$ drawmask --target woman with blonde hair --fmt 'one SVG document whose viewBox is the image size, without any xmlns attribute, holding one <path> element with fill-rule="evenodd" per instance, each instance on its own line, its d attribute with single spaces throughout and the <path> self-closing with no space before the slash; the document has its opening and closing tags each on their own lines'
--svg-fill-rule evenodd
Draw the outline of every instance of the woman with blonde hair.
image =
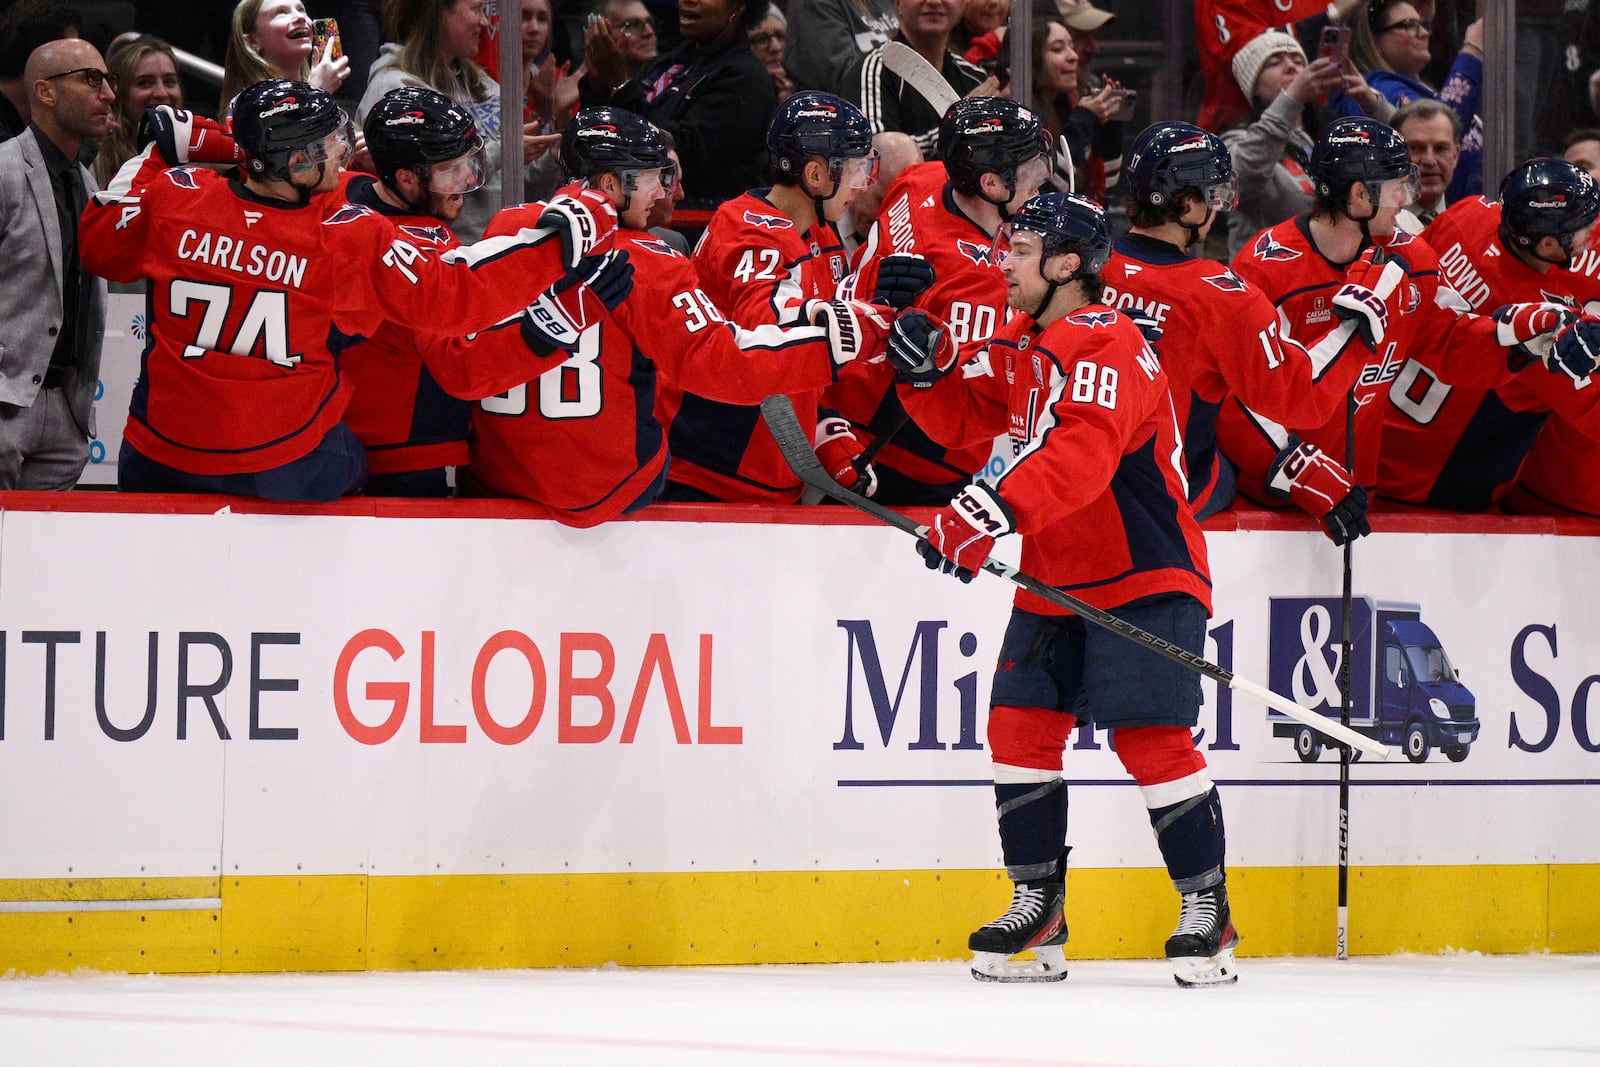
<svg viewBox="0 0 1600 1067">
<path fill-rule="evenodd" d="M 165 40 L 152 35 L 139 35 L 111 52 L 106 65 L 117 89 L 113 106 L 118 122 L 110 137 L 101 143 L 93 168 L 97 183 L 103 188 L 126 161 L 138 152 L 137 132 L 140 121 L 148 108 L 164 104 L 179 108 L 184 104 L 175 53 Z"/>
<path fill-rule="evenodd" d="M 271 77 L 306 82 L 329 93 L 336 92 L 349 73 L 349 60 L 343 56 L 333 57 L 331 41 L 319 55 L 315 55 L 311 21 L 301 0 L 242 0 L 234 10 L 225 59 L 220 109 L 225 115 L 231 113 L 233 99 L 246 87 Z"/>
</svg>

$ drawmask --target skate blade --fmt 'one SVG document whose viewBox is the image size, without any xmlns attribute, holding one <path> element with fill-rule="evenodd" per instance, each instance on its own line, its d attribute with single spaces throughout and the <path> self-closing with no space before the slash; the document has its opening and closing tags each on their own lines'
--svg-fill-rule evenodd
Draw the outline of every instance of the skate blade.
<svg viewBox="0 0 1600 1067">
<path fill-rule="evenodd" d="M 1173 968 L 1175 981 L 1181 988 L 1197 988 L 1237 983 L 1238 978 L 1232 948 L 1225 948 L 1212 957 L 1177 957 L 1168 959 Z"/>
<path fill-rule="evenodd" d="M 1062 981 L 1068 976 L 1063 948 L 1059 945 L 1049 946 L 1037 946 L 1030 950 L 1038 957 L 1033 961 L 1015 960 L 999 953 L 989 952 L 975 952 L 971 973 L 978 981 L 1010 983 Z"/>
</svg>

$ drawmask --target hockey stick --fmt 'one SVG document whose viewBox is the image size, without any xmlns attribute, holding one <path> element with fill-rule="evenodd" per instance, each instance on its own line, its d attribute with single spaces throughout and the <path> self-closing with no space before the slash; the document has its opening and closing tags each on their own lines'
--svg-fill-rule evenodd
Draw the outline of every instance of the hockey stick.
<svg viewBox="0 0 1600 1067">
<path fill-rule="evenodd" d="M 951 105 L 959 100 L 960 96 L 928 61 L 904 43 L 895 40 L 884 46 L 882 54 L 883 65 L 891 72 L 897 75 L 912 89 L 920 95 L 943 117 Z"/>
<path fill-rule="evenodd" d="M 1347 745 L 1358 748 L 1380 760 L 1388 758 L 1389 748 L 1235 674 L 1155 635 L 1088 604 L 1008 564 L 991 558 L 981 568 L 1082 617 L 1085 621 L 1100 626 L 1232 689 L 1254 697 L 1264 704 Z M 803 483 L 924 541 L 927 529 L 906 516 L 848 490 L 832 479 L 820 464 L 787 396 L 777 394 L 762 400 L 761 407 L 765 421 L 786 462 Z"/>
<path fill-rule="evenodd" d="M 1336 959 L 1348 959 L 1349 789 L 1353 750 L 1341 745 L 1338 793 L 1339 818 L 1336 923 Z M 1352 652 L 1351 619 L 1353 604 L 1353 536 L 1343 545 L 1341 662 L 1340 679 L 1341 701 L 1340 725 L 1349 728 L 1351 713 L 1351 658 Z M 1346 467 L 1353 479 L 1355 462 L 1354 426 L 1357 405 L 1353 387 L 1346 397 Z"/>
</svg>

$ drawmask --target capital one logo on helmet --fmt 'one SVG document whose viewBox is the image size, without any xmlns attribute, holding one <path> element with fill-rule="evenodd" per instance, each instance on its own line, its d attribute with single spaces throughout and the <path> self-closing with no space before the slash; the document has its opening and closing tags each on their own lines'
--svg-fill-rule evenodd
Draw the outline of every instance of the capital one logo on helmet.
<svg viewBox="0 0 1600 1067">
<path fill-rule="evenodd" d="M 1527 206 L 1538 209 L 1566 210 L 1568 203 L 1564 194 L 1555 193 L 1550 195 L 1547 199 L 1530 201 Z"/>
<path fill-rule="evenodd" d="M 837 109 L 830 105 L 822 104 L 815 104 L 797 112 L 794 117 L 798 119 L 809 118 L 831 119 L 837 117 Z"/>
<path fill-rule="evenodd" d="M 411 125 L 425 124 L 426 116 L 420 111 L 410 111 L 393 117 L 385 124 L 390 126 Z"/>
<path fill-rule="evenodd" d="M 619 139 L 617 127 L 613 125 L 594 125 L 577 130 L 578 138 L 591 137 L 602 137 L 613 140 Z"/>
<path fill-rule="evenodd" d="M 285 97 L 280 103 L 259 113 L 259 118 L 266 119 L 293 110 L 299 106 L 298 97 Z"/>
<path fill-rule="evenodd" d="M 1183 141 L 1177 142 L 1168 149 L 1169 153 L 1174 153 L 1207 149 L 1209 146 L 1207 137 L 1198 135 Z"/>
<path fill-rule="evenodd" d="M 1005 132 L 1005 125 L 1003 120 L 998 118 L 987 118 L 968 128 L 965 132 L 969 135 L 996 134 Z"/>
</svg>

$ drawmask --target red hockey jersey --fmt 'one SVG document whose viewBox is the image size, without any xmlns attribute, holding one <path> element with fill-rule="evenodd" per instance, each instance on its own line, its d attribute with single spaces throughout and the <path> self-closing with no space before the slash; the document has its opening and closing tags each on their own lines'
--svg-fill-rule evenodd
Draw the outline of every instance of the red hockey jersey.
<svg viewBox="0 0 1600 1067">
<path fill-rule="evenodd" d="M 474 410 L 470 461 L 473 477 L 493 492 L 525 498 L 543 506 L 548 516 L 573 527 L 594 526 L 642 504 L 668 462 L 666 431 L 657 416 L 657 396 L 669 384 L 723 404 L 753 405 L 772 393 L 819 391 L 833 380 L 833 364 L 825 331 L 818 327 L 740 329 L 732 326 L 702 289 L 691 262 L 645 231 L 618 230 L 614 246 L 627 252 L 634 267 L 634 288 L 613 313 L 595 320 L 581 335 L 578 346 L 555 368 L 530 381 L 526 375 L 502 382 L 499 394 L 482 400 Z M 503 210 L 488 227 L 489 235 L 526 224 L 535 207 Z"/>
<path fill-rule="evenodd" d="M 845 275 L 846 255 L 835 229 L 827 223 L 817 223 L 805 235 L 765 197 L 766 190 L 752 190 L 718 207 L 693 254 L 693 264 L 706 296 L 734 323 L 744 328 L 799 322 L 805 300 L 832 298 Z M 683 382 L 663 381 L 660 400 L 661 421 L 670 424 L 671 479 L 725 501 L 792 503 L 799 499 L 803 487 L 784 461 L 756 406 L 725 403 L 697 391 Z M 802 422 L 817 421 L 824 398 L 820 386 L 805 390 L 786 390 Z"/>
<path fill-rule="evenodd" d="M 1222 468 L 1216 459 L 1216 415 L 1226 399 L 1236 397 L 1252 411 L 1285 425 L 1319 425 L 1343 410 L 1345 396 L 1365 362 L 1359 341 L 1353 354 L 1347 334 L 1333 336 L 1313 353 L 1281 333 L 1276 307 L 1256 288 L 1214 260 L 1190 257 L 1171 243 L 1136 233 L 1120 237 L 1104 273 L 1104 304 L 1139 316 L 1162 361 L 1182 430 L 1192 503 L 1197 512 L 1210 513 L 1232 503 L 1232 478 L 1224 479 L 1217 499 Z"/>
<path fill-rule="evenodd" d="M 1210 607 L 1211 587 L 1205 543 L 1188 501 L 1176 416 L 1160 362 L 1129 318 L 1101 305 L 1090 305 L 1041 329 L 1028 315 L 1014 315 L 978 357 L 927 390 L 900 387 L 902 399 L 929 433 L 952 444 L 970 443 L 1009 433 L 1016 458 L 995 487 L 1015 516 L 1022 537 L 1021 568 L 1098 608 L 1111 609 L 1141 597 L 1170 592 L 1187 593 Z M 1064 614 L 1060 608 L 1019 589 L 1015 606 L 1039 614 Z"/>
<path fill-rule="evenodd" d="M 520 310 L 529 298 L 564 273 L 556 241 L 533 246 L 523 234 L 443 253 L 407 240 L 392 223 L 366 208 L 348 203 L 337 189 L 301 205 L 257 197 L 244 183 L 203 168 L 167 169 L 157 155 L 130 162 L 87 206 L 80 228 L 80 254 L 86 268 L 114 281 L 150 280 L 151 328 L 124 438 L 141 453 L 169 467 L 198 474 L 253 473 L 290 462 L 308 453 L 343 416 L 350 391 L 328 349 L 330 325 L 349 335 L 372 333 L 385 318 L 439 334 L 457 334 L 487 326 Z"/>
<path fill-rule="evenodd" d="M 1401 231 L 1381 243 L 1406 262 L 1409 272 L 1390 298 L 1387 333 L 1377 353 L 1368 352 L 1355 337 L 1353 326 L 1334 317 L 1332 299 L 1345 280 L 1346 268 L 1329 263 L 1313 245 L 1309 231 L 1309 216 L 1301 215 L 1261 232 L 1233 261 L 1233 270 L 1276 304 L 1280 318 L 1280 332 L 1314 354 L 1338 344 L 1363 363 L 1355 375 L 1356 422 L 1354 475 L 1366 487 L 1376 484 L 1384 418 L 1382 398 L 1409 357 L 1444 380 L 1457 384 L 1493 387 L 1511 379 L 1508 351 L 1496 343 L 1494 323 L 1488 318 L 1467 314 L 1465 301 L 1439 277 L 1437 257 L 1425 242 Z M 1253 414 L 1231 396 L 1218 415 L 1218 447 L 1239 468 L 1239 490 L 1267 503 L 1273 501 L 1264 488 L 1267 472 L 1291 431 L 1343 465 L 1346 457 L 1344 407 L 1322 423 L 1283 425 Z"/>
<path fill-rule="evenodd" d="M 1463 511 L 1482 511 L 1492 506 L 1495 494 L 1511 481 L 1548 416 L 1567 423 L 1580 434 L 1600 435 L 1600 385 L 1575 386 L 1569 378 L 1531 365 L 1496 389 L 1447 384 L 1417 360 L 1408 360 L 1389 390 L 1377 489 L 1381 496 L 1407 503 Z M 1488 313 L 1504 303 L 1550 301 L 1577 306 L 1600 289 L 1592 280 L 1559 268 L 1540 273 L 1504 246 L 1498 236 L 1500 206 L 1480 196 L 1454 203 L 1431 223 L 1421 236 L 1438 255 L 1442 276 L 1475 312 Z"/>
<path fill-rule="evenodd" d="M 861 251 L 856 272 L 846 280 L 840 294 L 870 302 L 877 284 L 879 260 L 892 253 L 914 253 L 926 258 L 935 271 L 935 282 L 913 304 L 946 322 L 964 361 L 977 353 L 1011 313 L 1006 305 L 1006 285 L 997 265 L 1002 249 L 994 249 L 995 238 L 958 208 L 941 162 L 929 162 L 906 168 L 885 195 L 884 206 Z M 873 461 L 880 468 L 895 470 L 914 483 L 957 489 L 985 466 L 992 451 L 992 442 L 952 450 L 934 441 L 912 422 L 904 425 Z M 902 413 L 888 362 L 855 362 L 841 374 L 839 383 L 829 394 L 829 403 L 851 422 L 858 438 L 867 444 Z"/>
</svg>

